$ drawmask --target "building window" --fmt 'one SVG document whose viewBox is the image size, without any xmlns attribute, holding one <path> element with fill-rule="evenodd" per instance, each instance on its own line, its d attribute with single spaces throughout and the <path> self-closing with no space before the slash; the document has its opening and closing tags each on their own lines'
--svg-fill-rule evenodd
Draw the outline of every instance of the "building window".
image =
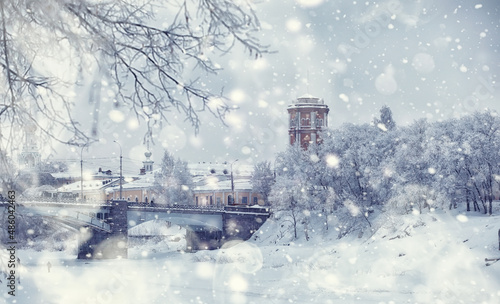
<svg viewBox="0 0 500 304">
<path fill-rule="evenodd" d="M 210 205 L 213 205 L 213 198 L 214 197 L 210 196 Z"/>
<path fill-rule="evenodd" d="M 242 204 L 248 204 L 248 197 L 244 196 L 246 197 L 242 197 Z"/>
<path fill-rule="evenodd" d="M 255 195 L 255 197 L 253 197 L 253 204 L 256 205 L 258 204 L 258 199 Z"/>
<path fill-rule="evenodd" d="M 198 196 L 196 196 L 195 199 L 195 205 L 198 206 L 199 205 Z"/>
<path fill-rule="evenodd" d="M 228 204 L 234 204 L 233 198 L 232 195 L 228 195 Z"/>
<path fill-rule="evenodd" d="M 217 206 L 221 206 L 221 197 L 216 197 L 216 202 Z"/>
</svg>

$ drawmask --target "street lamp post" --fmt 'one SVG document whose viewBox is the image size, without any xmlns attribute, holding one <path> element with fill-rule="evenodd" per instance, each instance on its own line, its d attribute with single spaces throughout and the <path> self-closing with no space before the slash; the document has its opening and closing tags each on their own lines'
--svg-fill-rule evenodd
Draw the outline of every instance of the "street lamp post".
<svg viewBox="0 0 500 304">
<path fill-rule="evenodd" d="M 114 140 L 114 142 L 118 144 L 120 148 L 120 182 L 119 198 L 121 201 L 122 197 L 122 148 L 120 144 L 117 140 Z"/>
<path fill-rule="evenodd" d="M 81 154 L 81 183 L 80 187 L 81 189 L 80 194 L 80 198 L 83 202 L 83 159 L 82 154 L 83 156 L 83 150 L 86 146 L 85 144 L 83 147 L 82 145 Z"/>
<path fill-rule="evenodd" d="M 232 167 L 234 163 L 238 161 L 238 159 L 234 160 L 230 165 L 231 171 L 231 185 L 232 195 L 232 199 L 233 205 L 235 200 L 234 193 L 234 186 L 233 171 Z"/>
</svg>

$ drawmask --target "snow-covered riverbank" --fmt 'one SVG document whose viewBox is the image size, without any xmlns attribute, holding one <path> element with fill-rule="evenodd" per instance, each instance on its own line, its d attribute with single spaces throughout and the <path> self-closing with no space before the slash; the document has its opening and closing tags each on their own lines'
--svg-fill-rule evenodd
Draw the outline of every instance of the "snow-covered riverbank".
<svg viewBox="0 0 500 304">
<path fill-rule="evenodd" d="M 182 253 L 174 246 L 146 242 L 129 249 L 129 260 L 77 261 L 74 254 L 67 252 L 41 252 L 22 250 L 16 252 L 21 262 L 21 277 L 14 297 L 8 295 L 5 281 L 1 283 L 2 301 L 11 303 L 252 303 L 500 303 L 500 262 L 486 267 L 484 259 L 488 257 L 500 257 L 497 234 L 500 227 L 500 217 L 454 211 L 436 211 L 420 215 L 408 215 L 395 218 L 378 219 L 378 229 L 369 235 L 353 234 L 338 240 L 334 229 L 319 232 L 322 221 L 311 221 L 311 229 L 317 229 L 309 241 L 302 239 L 291 243 L 278 232 L 282 228 L 280 223 L 269 220 L 252 240 L 222 250 Z M 48 261 L 52 267 L 48 273 Z"/>
</svg>

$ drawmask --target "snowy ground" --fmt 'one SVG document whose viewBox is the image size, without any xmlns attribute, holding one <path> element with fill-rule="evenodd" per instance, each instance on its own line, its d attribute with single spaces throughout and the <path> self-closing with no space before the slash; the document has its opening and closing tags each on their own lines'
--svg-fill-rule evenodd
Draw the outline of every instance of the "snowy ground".
<svg viewBox="0 0 500 304">
<path fill-rule="evenodd" d="M 146 242 L 129 250 L 129 260 L 79 261 L 69 252 L 52 252 L 18 251 L 22 266 L 21 284 L 17 285 L 16 298 L 7 295 L 5 281 L 1 284 L 2 295 L 0 302 L 13 303 L 260 303 L 500 303 L 500 262 L 486 267 L 484 259 L 488 257 L 500 257 L 498 246 L 499 215 L 489 216 L 471 212 L 466 214 L 455 210 L 446 212 L 437 210 L 431 213 L 379 219 L 377 229 L 371 236 L 354 234 L 338 240 L 334 229 L 319 232 L 321 221 L 312 221 L 311 229 L 317 229 L 309 241 L 301 240 L 294 242 L 281 238 L 279 232 L 282 226 L 270 219 L 258 233 L 259 237 L 226 249 L 185 253 L 177 251 L 178 247 L 171 244 Z M 52 266 L 49 274 L 47 267 L 49 260 Z"/>
</svg>

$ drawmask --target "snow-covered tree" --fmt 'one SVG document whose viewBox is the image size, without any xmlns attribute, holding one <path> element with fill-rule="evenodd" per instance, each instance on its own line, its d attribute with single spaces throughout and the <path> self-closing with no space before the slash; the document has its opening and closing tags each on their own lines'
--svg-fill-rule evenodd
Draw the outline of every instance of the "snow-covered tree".
<svg viewBox="0 0 500 304">
<path fill-rule="evenodd" d="M 259 193 L 262 197 L 265 205 L 269 205 L 269 197 L 272 187 L 274 183 L 274 174 L 271 168 L 271 163 L 268 161 L 265 161 L 255 164 L 253 174 L 251 179 L 253 192 Z"/>
<path fill-rule="evenodd" d="M 108 98 L 118 110 L 135 115 L 139 119 L 143 119 L 149 127 L 146 136 L 152 138 L 153 126 L 169 120 L 170 110 L 179 110 L 197 129 L 200 123 L 198 111 L 207 110 L 222 119 L 229 108 L 214 88 L 205 86 L 199 77 L 217 73 L 220 67 L 215 58 L 230 51 L 235 45 L 242 46 L 251 56 L 260 57 L 267 48 L 260 44 L 255 35 L 260 25 L 250 1 L 215 0 L 187 1 L 128 0 L 123 1 L 67 0 L 49 0 L 43 1 L 22 0 L 18 1 L 1 1 L 0 6 L 0 55 L 1 59 L 0 124 L 5 128 L 0 138 L 9 142 L 11 147 L 20 138 L 18 130 L 29 123 L 35 123 L 43 135 L 67 144 L 81 145 L 96 138 L 103 99 Z M 82 95 L 87 97 L 93 116 L 91 132 L 87 131 L 72 111 L 76 102 L 83 102 Z"/>
<path fill-rule="evenodd" d="M 298 233 L 297 231 L 300 223 L 303 223 L 305 217 L 308 216 L 309 210 L 309 201 L 308 190 L 305 188 L 300 180 L 296 180 L 283 176 L 278 176 L 270 194 L 270 200 L 274 211 L 279 220 L 283 223 L 290 222 L 294 232 L 294 238 L 298 239 Z"/>
<path fill-rule="evenodd" d="M 291 222 L 293 229 L 295 239 L 299 236 L 297 230 L 300 224 L 302 224 L 305 237 L 309 239 L 308 225 L 311 213 L 320 206 L 315 205 L 313 177 L 314 175 L 314 168 L 311 164 L 311 159 L 308 152 L 304 150 L 297 144 L 289 147 L 286 151 L 279 154 L 276 160 L 276 181 L 272 188 L 269 199 L 272 207 L 277 212 L 276 214 L 282 222 Z"/>
<path fill-rule="evenodd" d="M 192 177 L 190 173 L 186 162 L 179 159 L 176 160 L 167 150 L 164 154 L 159 172 L 155 173 L 155 179 L 153 189 L 159 199 L 154 203 L 165 204 L 180 204 L 182 205 L 193 204 L 193 194 L 192 190 L 193 184 Z"/>
<path fill-rule="evenodd" d="M 331 175 L 331 185 L 339 197 L 340 201 L 344 201 L 348 199 L 359 204 L 367 206 L 377 203 L 376 193 L 374 193 L 370 178 L 373 173 L 380 162 L 383 155 L 377 152 L 376 140 L 380 133 L 375 129 L 367 124 L 362 125 L 346 124 L 337 129 L 330 131 L 327 137 L 324 137 L 323 143 L 320 148 L 321 153 L 321 157 L 326 163 L 325 167 Z M 335 165 L 331 165 L 332 159 L 335 159 Z"/>
<path fill-rule="evenodd" d="M 496 182 L 495 176 L 500 175 L 500 156 L 498 152 L 500 148 L 500 119 L 497 113 L 489 111 L 477 112 L 470 116 L 464 118 L 468 127 L 472 130 L 472 136 L 467 141 L 468 147 L 470 148 L 468 156 L 469 163 L 468 166 L 470 178 L 470 182 L 474 185 L 474 189 L 477 195 L 483 204 L 484 213 L 492 214 L 492 209 L 493 193 Z"/>
<path fill-rule="evenodd" d="M 445 206 L 446 198 L 440 191 L 424 185 L 412 184 L 407 184 L 394 190 L 394 194 L 387 203 L 386 206 L 398 214 L 406 214 L 414 212 L 419 214 L 423 212 L 426 208 L 430 210 L 432 208 L 441 207 Z"/>
<path fill-rule="evenodd" d="M 38 164 L 37 171 L 45 173 L 49 173 L 66 172 L 68 171 L 68 167 L 66 163 L 62 161 L 56 161 L 46 160 Z"/>
<path fill-rule="evenodd" d="M 384 131 L 388 131 L 393 130 L 396 126 L 394 119 L 393 121 L 392 113 L 391 109 L 386 105 L 384 105 L 380 110 L 380 118 L 375 118 L 374 121 L 375 126 L 379 128 Z"/>
<path fill-rule="evenodd" d="M 367 124 L 362 125 L 346 124 L 335 130 L 328 130 L 322 133 L 323 144 L 310 146 L 307 151 L 295 146 L 278 155 L 276 162 L 277 181 L 272 190 L 271 201 L 276 209 L 289 212 L 288 216 L 296 229 L 296 223 L 307 223 L 306 213 L 322 212 L 328 214 L 334 212 L 340 237 L 355 230 L 371 229 L 371 214 L 375 208 L 383 209 L 397 215 L 412 212 L 423 212 L 428 208 L 450 208 L 462 202 L 468 203 L 473 201 L 474 210 L 480 210 L 479 201 L 485 213 L 491 213 L 494 192 L 500 183 L 500 119 L 495 112 L 487 111 L 455 119 L 432 123 L 421 119 L 408 126 L 381 131 Z"/>
<path fill-rule="evenodd" d="M 5 152 L 0 150 L 0 193 L 6 195 L 8 190 L 16 190 L 16 170 L 14 165 L 11 159 L 7 156 Z"/>
</svg>

